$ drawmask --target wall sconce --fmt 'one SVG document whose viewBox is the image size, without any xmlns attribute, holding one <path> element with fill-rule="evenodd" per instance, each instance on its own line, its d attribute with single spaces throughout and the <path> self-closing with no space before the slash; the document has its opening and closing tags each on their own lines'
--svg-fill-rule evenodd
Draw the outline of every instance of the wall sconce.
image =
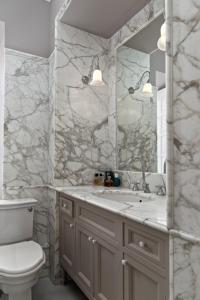
<svg viewBox="0 0 200 300">
<path fill-rule="evenodd" d="M 148 73 L 148 78 L 146 83 L 143 85 L 142 92 L 144 96 L 148 97 L 152 97 L 153 95 L 153 90 L 152 86 L 150 82 L 150 71 L 145 71 L 142 75 L 138 82 L 137 83 L 135 87 L 136 88 L 131 87 L 128 89 L 129 93 L 129 94 L 133 94 L 138 90 L 140 89 L 144 78 Z"/>
<path fill-rule="evenodd" d="M 161 35 L 157 43 L 158 49 L 162 51 L 166 51 L 166 23 L 163 23 L 162 27 L 161 25 L 161 31 L 160 29 Z"/>
<path fill-rule="evenodd" d="M 96 86 L 101 86 L 105 85 L 105 82 L 103 81 L 102 72 L 100 69 L 99 58 L 98 56 L 94 56 L 92 62 L 88 76 L 82 76 L 82 80 L 83 84 L 87 85 Z"/>
</svg>

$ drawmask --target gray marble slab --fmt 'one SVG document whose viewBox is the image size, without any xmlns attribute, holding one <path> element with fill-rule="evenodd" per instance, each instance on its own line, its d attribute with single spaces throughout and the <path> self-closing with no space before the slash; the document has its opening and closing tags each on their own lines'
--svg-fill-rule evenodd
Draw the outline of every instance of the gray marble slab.
<svg viewBox="0 0 200 300">
<path fill-rule="evenodd" d="M 149 226 L 156 229 L 166 232 L 168 232 L 167 223 L 167 210 L 166 197 L 162 196 L 158 196 L 152 193 L 150 194 L 146 194 L 142 192 L 133 192 L 133 196 L 144 198 L 144 200 L 147 199 L 141 203 L 132 203 L 131 201 L 123 202 L 115 200 L 109 200 L 105 198 L 106 193 L 102 199 L 100 195 L 104 192 L 109 192 L 114 194 L 121 192 L 125 194 L 129 194 L 130 190 L 128 189 L 110 188 L 90 186 L 79 186 L 75 187 L 53 187 L 56 191 L 64 193 L 80 200 L 104 209 L 119 215 L 138 222 Z M 100 194 L 95 194 L 96 191 Z"/>
</svg>

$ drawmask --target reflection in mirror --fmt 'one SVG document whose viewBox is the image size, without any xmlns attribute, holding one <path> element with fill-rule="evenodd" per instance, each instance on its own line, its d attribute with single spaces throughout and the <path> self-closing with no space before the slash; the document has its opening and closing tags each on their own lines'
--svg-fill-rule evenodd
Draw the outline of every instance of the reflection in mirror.
<svg viewBox="0 0 200 300">
<path fill-rule="evenodd" d="M 139 171 L 144 170 L 147 172 L 154 172 L 165 173 L 166 157 L 166 99 L 165 76 L 165 52 L 158 50 L 157 43 L 160 37 L 160 30 L 164 20 L 164 16 L 159 16 L 129 40 L 128 42 L 117 49 L 117 105 L 118 127 L 117 135 L 118 151 L 118 167 L 120 170 Z"/>
</svg>

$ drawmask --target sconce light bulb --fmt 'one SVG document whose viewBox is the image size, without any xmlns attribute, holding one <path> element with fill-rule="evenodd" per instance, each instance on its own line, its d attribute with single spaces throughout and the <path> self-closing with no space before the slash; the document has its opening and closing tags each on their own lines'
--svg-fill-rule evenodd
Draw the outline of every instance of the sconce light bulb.
<svg viewBox="0 0 200 300">
<path fill-rule="evenodd" d="M 153 91 L 152 84 L 148 82 L 149 83 L 146 83 L 144 84 L 142 92 L 143 92 L 144 96 L 148 97 L 152 97 L 153 95 Z"/>
<path fill-rule="evenodd" d="M 159 50 L 160 49 L 162 51 L 166 51 L 166 37 L 165 36 L 161 36 L 159 39 L 157 45 Z"/>
<path fill-rule="evenodd" d="M 95 69 L 93 73 L 92 79 L 90 83 L 91 86 L 101 86 L 105 85 L 105 84 L 102 77 L 102 71 L 98 69 Z"/>
<path fill-rule="evenodd" d="M 166 23 L 163 23 L 161 27 L 160 33 L 161 31 L 161 36 L 166 36 Z"/>
</svg>

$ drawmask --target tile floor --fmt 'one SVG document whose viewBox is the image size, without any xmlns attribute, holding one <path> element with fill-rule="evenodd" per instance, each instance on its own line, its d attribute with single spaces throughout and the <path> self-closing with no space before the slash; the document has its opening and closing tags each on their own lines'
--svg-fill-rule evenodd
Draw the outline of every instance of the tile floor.
<svg viewBox="0 0 200 300">
<path fill-rule="evenodd" d="M 76 285 L 71 280 L 67 285 L 63 286 L 53 285 L 49 279 L 45 278 L 46 279 L 41 279 L 33 289 L 33 300 L 88 300 Z"/>
</svg>

